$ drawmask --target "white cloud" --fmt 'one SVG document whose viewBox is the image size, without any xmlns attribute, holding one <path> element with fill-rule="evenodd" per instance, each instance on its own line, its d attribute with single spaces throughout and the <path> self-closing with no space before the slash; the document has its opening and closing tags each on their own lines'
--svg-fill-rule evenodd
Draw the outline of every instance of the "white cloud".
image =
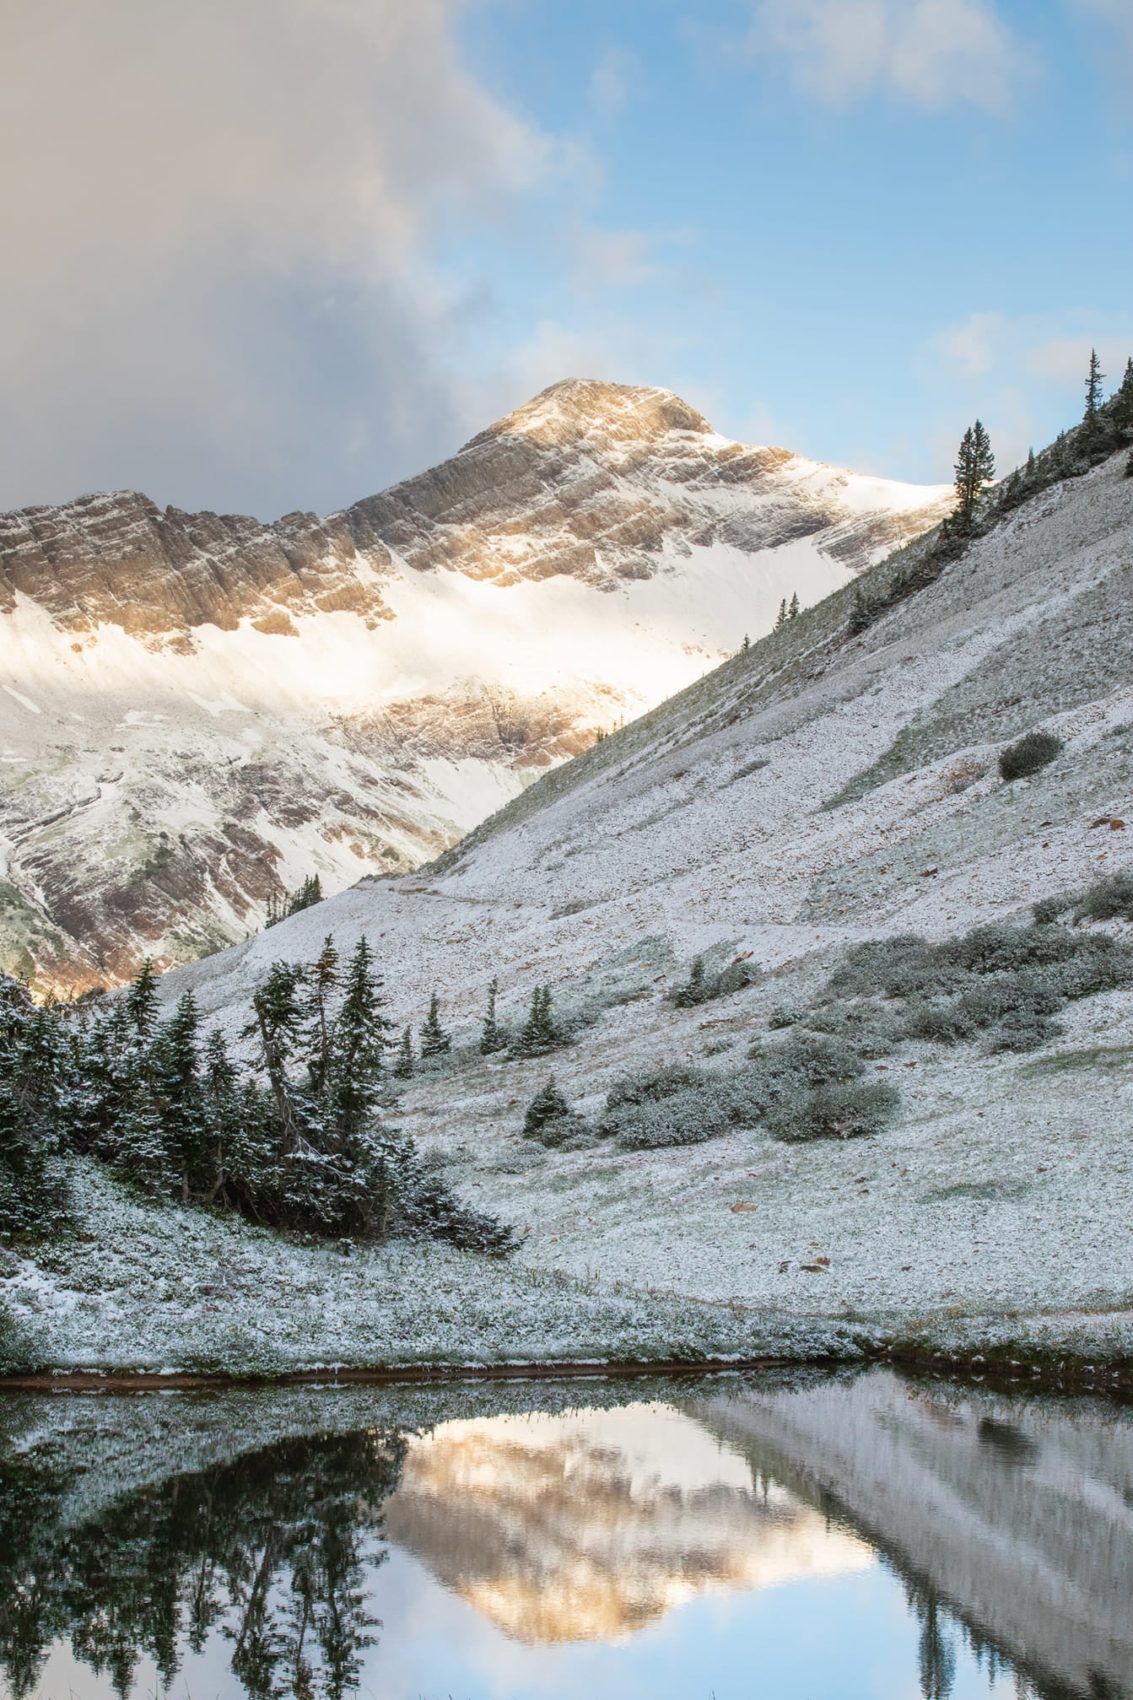
<svg viewBox="0 0 1133 1700">
<path fill-rule="evenodd" d="M 642 68 L 636 56 L 624 49 L 608 48 L 600 57 L 592 72 L 589 82 L 589 98 L 591 106 L 597 116 L 604 119 L 615 116 L 627 105 L 641 80 Z"/>
<path fill-rule="evenodd" d="M 1018 81 L 1032 70 L 1031 55 L 1006 26 L 990 0 L 758 0 L 751 40 L 757 51 L 785 55 L 800 85 L 820 98 L 840 105 L 883 91 L 930 111 L 965 104 L 996 112 L 1006 110 Z"/>
<path fill-rule="evenodd" d="M 114 482 L 148 485 L 158 497 L 252 506 L 259 510 L 368 492 L 376 463 L 410 469 L 454 426 L 458 405 L 435 357 L 472 287 L 440 289 L 429 262 L 429 242 L 440 221 L 499 221 L 557 165 L 548 139 L 497 101 L 462 67 L 451 32 L 453 0 L 194 0 L 187 5 L 121 0 L 76 7 L 71 0 L 6 0 L 0 61 L 0 197 L 4 206 L 5 260 L 0 272 L 0 387 L 4 410 L 0 505 L 58 497 Z"/>
</svg>

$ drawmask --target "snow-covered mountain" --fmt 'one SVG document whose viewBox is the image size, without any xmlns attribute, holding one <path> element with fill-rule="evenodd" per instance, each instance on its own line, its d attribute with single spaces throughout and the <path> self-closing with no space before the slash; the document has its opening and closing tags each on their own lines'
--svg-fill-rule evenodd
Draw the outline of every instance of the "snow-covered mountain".
<svg viewBox="0 0 1133 1700">
<path fill-rule="evenodd" d="M 523 1263 L 568 1277 L 740 1308 L 758 1350 L 776 1330 L 795 1353 L 800 1327 L 825 1351 L 834 1326 L 988 1353 L 1028 1340 L 1094 1362 L 1131 1350 L 1133 1249 L 1128 1231 L 1133 987 L 1066 1002 L 1024 1055 L 974 1032 L 964 1043 L 934 1043 L 932 1027 L 866 1051 L 863 1080 L 899 1085 L 900 1111 L 876 1138 L 779 1141 L 764 1127 L 721 1132 L 704 1143 L 653 1150 L 619 1149 L 613 1140 L 548 1151 L 521 1136 L 523 1111 L 553 1068 L 560 1092 L 593 1122 L 613 1081 L 666 1062 L 728 1077 L 793 1033 L 854 1033 L 841 1006 L 818 1005 L 849 944 L 913 934 L 950 939 L 983 922 L 1030 921 L 1030 904 L 1133 868 L 1133 486 L 1124 449 L 1082 475 L 1048 482 L 952 559 L 931 539 L 916 543 L 573 762 L 547 774 L 431 867 L 412 877 L 366 882 L 219 957 L 172 973 L 161 990 L 170 1001 L 187 987 L 235 1035 L 272 959 L 312 960 L 329 933 L 344 956 L 364 932 L 382 963 L 396 1025 L 421 1023 L 434 987 L 456 1040 L 450 1069 L 410 1080 L 397 1114 L 463 1193 L 526 1230 Z M 475 1044 L 491 980 L 499 980 L 499 1017 L 516 1032 L 540 983 L 583 1022 L 576 1042 L 532 1062 L 480 1057 Z M 756 974 L 750 987 L 685 1010 L 669 998 L 699 954 L 711 969 L 742 958 Z M 1005 784 L 998 758 L 1019 735 L 1040 730 L 1062 741 L 1056 757 L 1030 777 Z M 1048 936 L 1077 949 L 1092 929 L 1065 924 Z"/>
<path fill-rule="evenodd" d="M 403 870 L 440 851 L 554 764 L 667 697 L 772 625 L 782 598 L 810 605 L 947 510 L 949 493 L 845 473 L 775 448 L 748 448 L 720 436 L 687 404 L 664 391 L 568 380 L 489 428 L 443 465 L 326 519 L 296 512 L 275 523 L 160 508 L 129 491 L 0 516 L 0 966 L 33 974 L 41 986 L 76 988 L 128 978 L 148 953 L 164 964 L 193 959 L 260 927 L 268 898 L 315 872 L 332 891 L 372 872 Z"/>
</svg>

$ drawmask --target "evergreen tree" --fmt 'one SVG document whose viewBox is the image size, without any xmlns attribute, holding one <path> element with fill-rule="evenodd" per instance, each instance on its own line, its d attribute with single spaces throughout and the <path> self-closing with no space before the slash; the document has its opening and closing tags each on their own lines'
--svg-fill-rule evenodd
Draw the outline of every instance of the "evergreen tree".
<svg viewBox="0 0 1133 1700">
<path fill-rule="evenodd" d="M 429 1059 L 447 1053 L 451 1050 L 451 1038 L 441 1025 L 439 1014 L 439 995 L 434 991 L 431 997 L 429 1012 L 420 1034 L 420 1053 L 422 1060 Z"/>
<path fill-rule="evenodd" d="M 749 636 L 746 632 L 744 633 L 741 645 L 741 653 L 746 653 L 750 647 L 750 640 Z"/>
<path fill-rule="evenodd" d="M 1086 396 L 1084 415 L 1084 421 L 1088 423 L 1094 421 L 1102 402 L 1102 383 L 1104 379 L 1096 349 L 1091 349 L 1087 380 L 1085 384 Z"/>
<path fill-rule="evenodd" d="M 481 1054 L 488 1055 L 504 1050 L 507 1046 L 507 1035 L 497 1019 L 498 982 L 494 977 L 488 988 L 487 1003 L 479 1047 Z"/>
<path fill-rule="evenodd" d="M 392 1069 L 392 1074 L 399 1079 L 407 1079 L 412 1078 L 415 1072 L 415 1058 L 414 1054 L 411 1028 L 407 1026 L 404 1030 L 402 1037 Z"/>
<path fill-rule="evenodd" d="M 192 991 L 184 992 L 173 1015 L 160 1031 L 153 1046 L 152 1073 L 154 1106 L 161 1129 L 161 1145 L 177 1175 L 180 1194 L 184 1202 L 193 1197 L 211 1197 L 217 1185 L 214 1160 L 215 1145 L 201 1072 L 198 1044 L 199 1014 Z"/>
<path fill-rule="evenodd" d="M 305 1024 L 303 1039 L 311 1094 L 315 1100 L 321 1099 L 330 1069 L 333 1037 L 333 1017 L 332 1002 L 339 983 L 338 965 L 339 960 L 333 937 L 327 935 L 320 953 L 306 976 Z"/>
<path fill-rule="evenodd" d="M 61 1223 L 68 1214 L 68 1191 L 65 1171 L 59 1159 L 63 1128 L 71 1110 L 71 1058 L 53 1011 L 36 1009 L 26 988 L 12 978 L 0 974 L 0 1236 L 27 1230 L 41 1231 Z"/>
<path fill-rule="evenodd" d="M 562 1043 L 562 1036 L 554 1020 L 552 1009 L 552 994 L 549 986 L 545 985 L 534 988 L 529 1015 L 513 1047 L 513 1054 L 520 1056 L 540 1055 Z"/>
<path fill-rule="evenodd" d="M 710 994 L 710 990 L 707 981 L 703 959 L 698 956 L 691 965 L 688 981 L 673 992 L 672 999 L 675 1006 L 680 1008 L 693 1007 L 707 1000 Z"/>
<path fill-rule="evenodd" d="M 792 596 L 788 609 L 788 620 L 794 620 L 799 616 L 800 610 L 799 599 L 796 591 Z"/>
<path fill-rule="evenodd" d="M 1127 360 L 1122 383 L 1112 402 L 1113 417 L 1118 426 L 1126 430 L 1133 429 L 1133 356 Z"/>
<path fill-rule="evenodd" d="M 784 597 L 780 602 L 775 630 L 778 630 L 787 623 L 788 613 L 787 599 Z"/>
<path fill-rule="evenodd" d="M 131 986 L 123 1001 L 128 1024 L 138 1039 L 144 1043 L 151 1038 L 156 1024 L 158 1002 L 157 979 L 152 959 L 146 958 L 136 979 Z"/>
<path fill-rule="evenodd" d="M 392 1023 L 387 1019 L 381 985 L 367 938 L 362 935 L 350 959 L 344 980 L 344 995 L 335 1026 L 332 1058 L 329 1071 L 330 1100 L 335 1134 L 340 1143 L 353 1147 L 366 1131 L 375 1112 L 385 1065 L 385 1052 L 390 1042 Z"/>
<path fill-rule="evenodd" d="M 569 1105 L 557 1086 L 554 1076 L 550 1075 L 529 1105 L 525 1115 L 522 1137 L 539 1139 L 548 1124 L 567 1118 L 570 1113 Z"/>
<path fill-rule="evenodd" d="M 955 468 L 955 486 L 957 498 L 956 516 L 965 528 L 969 527 L 974 515 L 976 503 L 983 488 L 994 476 L 995 464 L 988 434 L 981 421 L 977 420 L 966 431 L 962 440 Z"/>
<path fill-rule="evenodd" d="M 302 1009 L 299 996 L 304 978 L 304 969 L 296 964 L 277 962 L 271 966 L 266 980 L 253 994 L 254 1021 L 245 1030 L 245 1037 L 255 1037 L 258 1042 L 258 1062 L 266 1073 L 273 1102 L 278 1133 L 278 1153 L 285 1157 L 297 1149 L 305 1134 L 305 1118 L 289 1073 L 302 1027 Z"/>
</svg>

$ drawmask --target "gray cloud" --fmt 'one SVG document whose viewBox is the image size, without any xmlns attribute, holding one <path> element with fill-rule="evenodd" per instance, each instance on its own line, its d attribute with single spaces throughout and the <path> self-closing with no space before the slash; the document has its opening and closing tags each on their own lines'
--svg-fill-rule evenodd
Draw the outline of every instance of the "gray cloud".
<svg viewBox="0 0 1133 1700">
<path fill-rule="evenodd" d="M 129 482 L 164 500 L 272 513 L 297 503 L 324 508 L 364 493 L 455 443 L 464 427 L 458 395 L 437 363 L 469 307 L 465 293 L 442 286 L 428 259 L 430 237 L 442 220 L 499 220 L 553 165 L 548 139 L 496 102 L 461 66 L 451 32 L 456 0 L 122 0 L 77 7 L 69 0 L 8 0 L 0 30 L 0 186 L 5 214 L 5 264 L 0 270 L 0 388 L 3 410 L 0 507 Z"/>
</svg>

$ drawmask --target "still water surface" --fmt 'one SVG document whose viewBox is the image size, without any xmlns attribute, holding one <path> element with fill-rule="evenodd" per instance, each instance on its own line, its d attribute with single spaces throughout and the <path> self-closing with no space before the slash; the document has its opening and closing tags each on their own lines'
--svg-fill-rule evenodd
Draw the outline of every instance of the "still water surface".
<svg viewBox="0 0 1133 1700">
<path fill-rule="evenodd" d="M 1133 1415 L 1104 1401 L 1015 1397 L 874 1371 L 837 1376 L 632 1383 L 518 1384 L 427 1389 L 292 1389 L 280 1393 L 0 1398 L 0 1694 L 70 1700 L 166 1694 L 198 1700 L 356 1695 L 391 1700 L 605 1700 L 748 1700 L 904 1700 L 1033 1695 L 1049 1700 L 1133 1700 Z"/>
</svg>

